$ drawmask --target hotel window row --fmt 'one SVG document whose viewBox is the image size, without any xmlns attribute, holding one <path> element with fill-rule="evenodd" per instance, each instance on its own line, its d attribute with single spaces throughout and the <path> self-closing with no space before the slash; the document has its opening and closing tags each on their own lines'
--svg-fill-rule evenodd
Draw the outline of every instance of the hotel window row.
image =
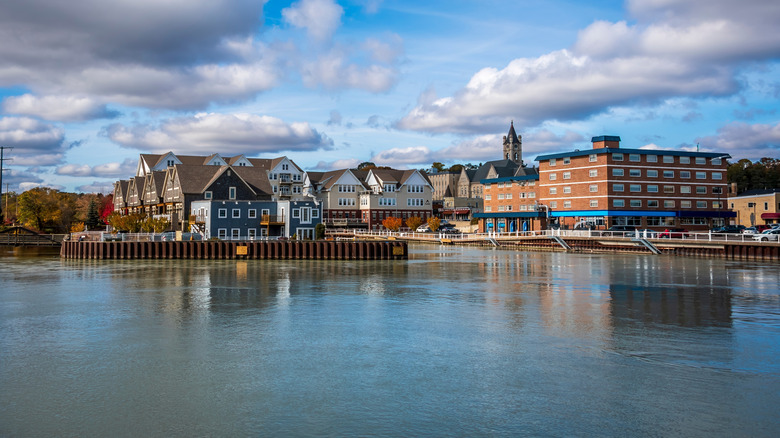
<svg viewBox="0 0 780 438">
<path fill-rule="evenodd" d="M 621 168 L 612 168 L 612 176 L 619 177 L 625 176 L 625 169 Z M 642 177 L 642 169 L 630 168 L 629 173 L 629 177 Z M 651 178 L 657 178 L 659 174 L 658 170 L 652 169 L 646 169 L 646 177 Z M 691 179 L 692 171 L 679 171 L 679 178 L 684 179 Z M 663 170 L 663 178 L 675 178 L 675 170 Z M 714 180 L 723 180 L 723 172 L 712 172 L 710 177 Z M 708 176 L 707 172 L 695 172 L 695 179 L 707 179 Z"/>
</svg>

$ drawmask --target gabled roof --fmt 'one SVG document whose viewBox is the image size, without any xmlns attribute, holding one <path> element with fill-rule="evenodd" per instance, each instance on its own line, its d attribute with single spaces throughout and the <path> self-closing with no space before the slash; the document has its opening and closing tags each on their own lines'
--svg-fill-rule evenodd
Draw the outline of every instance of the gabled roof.
<svg viewBox="0 0 780 438">
<path fill-rule="evenodd" d="M 255 167 L 241 166 L 231 167 L 230 168 L 253 190 L 258 197 L 271 197 L 273 190 L 268 177 L 268 173 L 266 169 Z"/>
<path fill-rule="evenodd" d="M 177 178 L 180 185 L 181 194 L 195 194 L 202 193 L 208 184 L 220 171 L 224 166 L 183 165 L 175 165 L 172 170 L 166 178 Z"/>
</svg>

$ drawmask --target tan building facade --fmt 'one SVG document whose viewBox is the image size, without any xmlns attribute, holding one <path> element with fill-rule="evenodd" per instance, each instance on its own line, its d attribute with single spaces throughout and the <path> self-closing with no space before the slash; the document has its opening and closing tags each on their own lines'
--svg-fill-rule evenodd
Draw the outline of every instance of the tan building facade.
<svg viewBox="0 0 780 438">
<path fill-rule="evenodd" d="M 729 199 L 729 208 L 736 213 L 735 222 L 736 225 L 742 225 L 748 227 L 758 225 L 767 225 L 780 223 L 780 189 L 768 189 L 766 190 L 750 190 Z"/>
</svg>

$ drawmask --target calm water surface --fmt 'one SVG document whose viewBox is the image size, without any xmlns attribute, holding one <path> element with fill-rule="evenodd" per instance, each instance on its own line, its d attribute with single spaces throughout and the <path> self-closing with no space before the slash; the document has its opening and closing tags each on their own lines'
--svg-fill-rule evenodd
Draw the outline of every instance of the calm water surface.
<svg viewBox="0 0 780 438">
<path fill-rule="evenodd" d="M 687 436 L 777 436 L 780 425 L 780 264 L 638 255 L 590 255 L 502 251 L 489 249 L 413 246 L 409 262 L 262 261 L 80 261 L 43 258 L 0 258 L 0 436 Z"/>
</svg>

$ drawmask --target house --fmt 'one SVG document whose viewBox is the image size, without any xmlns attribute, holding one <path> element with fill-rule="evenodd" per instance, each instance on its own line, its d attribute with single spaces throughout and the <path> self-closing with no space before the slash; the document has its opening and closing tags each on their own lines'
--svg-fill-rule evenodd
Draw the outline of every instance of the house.
<svg viewBox="0 0 780 438">
<path fill-rule="evenodd" d="M 301 239 L 313 239 L 316 225 L 321 222 L 321 209 L 314 200 L 300 201 L 280 201 L 262 200 L 258 201 L 240 200 L 197 200 L 190 204 L 190 214 L 195 227 L 206 239 L 215 238 L 222 240 L 251 240 L 283 237 Z"/>
<path fill-rule="evenodd" d="M 736 214 L 735 221 L 736 225 L 750 226 L 775 224 L 780 223 L 780 189 L 760 189 L 748 190 L 729 199 L 729 207 Z"/>
</svg>

